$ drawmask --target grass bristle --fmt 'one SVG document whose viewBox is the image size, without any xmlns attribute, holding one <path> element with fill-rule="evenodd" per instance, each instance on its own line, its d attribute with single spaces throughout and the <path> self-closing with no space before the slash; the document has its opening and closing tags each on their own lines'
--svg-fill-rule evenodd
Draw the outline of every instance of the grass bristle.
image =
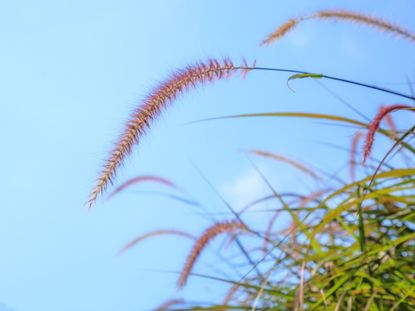
<svg viewBox="0 0 415 311">
<path fill-rule="evenodd" d="M 379 127 L 382 120 L 390 113 L 394 111 L 405 109 L 410 109 L 411 107 L 407 105 L 395 104 L 397 105 L 384 106 L 380 108 L 378 113 L 370 125 L 369 130 L 366 136 L 365 143 L 363 151 L 363 158 L 362 163 L 364 164 L 366 161 L 371 152 L 374 141 L 374 138 L 375 134 Z"/>
<path fill-rule="evenodd" d="M 328 18 L 331 19 L 346 20 L 351 22 L 356 23 L 362 24 L 374 27 L 380 30 L 396 35 L 401 36 L 411 41 L 415 41 L 415 34 L 414 34 L 398 25 L 389 22 L 377 17 L 373 17 L 359 13 L 343 10 L 325 10 L 317 13 L 312 17 L 316 18 L 320 18 L 324 19 Z"/>
<path fill-rule="evenodd" d="M 308 167 L 304 164 L 292 159 L 279 154 L 261 150 L 249 150 L 248 152 L 256 155 L 273 159 L 287 164 L 308 175 L 314 179 L 317 180 L 321 180 L 321 179 L 312 169 Z"/>
<path fill-rule="evenodd" d="M 132 151 L 133 146 L 138 143 L 147 130 L 150 128 L 152 121 L 158 117 L 164 109 L 180 95 L 200 85 L 229 77 L 238 70 L 247 69 L 244 67 L 235 67 L 233 63 L 229 59 L 225 59 L 221 62 L 215 59 L 203 63 L 199 63 L 189 66 L 182 70 L 173 73 L 171 77 L 163 82 L 154 89 L 134 112 L 132 116 L 126 125 L 124 131 L 121 135 L 104 166 L 95 186 L 92 191 L 88 201 L 89 208 L 93 206 L 98 196 L 105 190 L 116 174 L 117 170 L 124 160 Z"/>
<path fill-rule="evenodd" d="M 270 44 L 280 39 L 300 23 L 306 20 L 317 19 L 333 19 L 341 21 L 349 21 L 349 22 L 361 24 L 373 27 L 379 30 L 398 36 L 402 37 L 410 41 L 415 41 L 415 34 L 408 30 L 407 30 L 400 26 L 389 22 L 377 17 L 373 17 L 359 13 L 343 10 L 323 10 L 310 15 L 306 15 L 296 18 L 292 18 L 285 22 L 269 35 L 266 39 L 261 42 L 261 45 Z"/>
<path fill-rule="evenodd" d="M 126 181 L 119 186 L 113 191 L 112 191 L 108 197 L 108 199 L 112 198 L 114 196 L 129 187 L 137 183 L 148 182 L 153 182 L 158 183 L 171 188 L 173 189 L 177 189 L 176 185 L 170 181 L 164 178 L 157 176 L 148 175 L 146 176 L 137 176 Z"/>
<path fill-rule="evenodd" d="M 184 304 L 186 302 L 182 299 L 171 299 L 167 301 L 158 306 L 155 310 L 156 311 L 167 311 L 172 310 L 171 307 Z M 177 310 L 179 309 L 174 309 Z"/>
<path fill-rule="evenodd" d="M 180 276 L 178 283 L 178 288 L 180 289 L 184 287 L 196 261 L 204 248 L 205 248 L 210 241 L 220 234 L 225 233 L 235 233 L 236 231 L 245 230 L 246 226 L 239 221 L 235 221 L 225 222 L 227 221 L 217 223 L 210 227 L 205 230 L 202 235 L 198 238 L 193 247 L 185 263 Z"/>
<path fill-rule="evenodd" d="M 302 19 L 292 18 L 291 18 L 279 27 L 260 43 L 261 47 L 263 45 L 268 45 L 278 40 L 298 25 Z"/>
<path fill-rule="evenodd" d="M 148 238 L 163 235 L 173 235 L 185 237 L 191 239 L 195 239 L 195 237 L 189 233 L 178 230 L 155 230 L 157 231 L 152 231 L 139 236 L 134 239 L 127 244 L 120 250 L 118 254 L 120 255 L 135 246 L 140 242 Z"/>
</svg>

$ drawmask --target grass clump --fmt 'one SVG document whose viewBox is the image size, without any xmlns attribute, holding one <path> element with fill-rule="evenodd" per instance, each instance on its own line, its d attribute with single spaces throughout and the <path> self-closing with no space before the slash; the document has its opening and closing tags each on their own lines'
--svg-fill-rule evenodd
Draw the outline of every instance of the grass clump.
<svg viewBox="0 0 415 311">
<path fill-rule="evenodd" d="M 278 193 L 264 175 L 256 170 L 273 194 L 255 201 L 237 213 L 228 205 L 234 218 L 218 222 L 207 228 L 198 238 L 179 230 L 158 230 L 139 236 L 124 247 L 122 253 L 144 239 L 164 234 L 177 235 L 195 240 L 178 278 L 178 289 L 184 287 L 195 273 L 194 267 L 206 246 L 219 235 L 227 235 L 229 244 L 237 245 L 238 253 L 222 259 L 228 262 L 237 261 L 244 274 L 234 278 L 220 278 L 204 275 L 203 277 L 230 284 L 221 301 L 201 304 L 172 298 L 156 310 L 334 310 L 338 311 L 363 310 L 415 310 L 415 160 L 415 150 L 411 144 L 415 126 L 403 131 L 398 129 L 390 114 L 395 111 L 406 113 L 413 109 L 409 103 L 382 106 L 370 122 L 335 115 L 304 112 L 273 112 L 228 116 L 224 118 L 304 118 L 334 122 L 358 127 L 352 140 L 348 160 L 350 176 L 349 180 L 321 172 L 307 165 L 276 153 L 253 149 L 247 152 L 252 155 L 273 159 L 296 169 L 313 180 L 320 188 L 308 193 Z M 199 85 L 227 78 L 239 71 L 243 76 L 249 71 L 262 71 L 283 72 L 293 74 L 288 80 L 299 78 L 324 78 L 392 94 L 404 101 L 415 100 L 413 96 L 377 86 L 322 74 L 315 74 L 289 69 L 249 66 L 246 62 L 236 67 L 231 60 L 202 62 L 178 71 L 154 89 L 135 111 L 107 161 L 89 200 L 90 207 L 112 180 L 121 164 L 151 125 L 152 121 L 180 95 Z M 262 43 L 269 44 L 281 38 L 303 21 L 311 19 L 333 19 L 366 25 L 414 41 L 415 35 L 402 27 L 377 18 L 358 13 L 340 10 L 329 11 L 325 10 L 304 17 L 290 19 L 267 37 Z M 267 224 L 261 229 L 253 230 L 241 219 L 249 208 L 266 200 L 275 200 L 274 208 L 268 211 Z M 177 190 L 175 184 L 156 176 L 142 176 L 131 179 L 115 189 L 111 196 L 136 183 L 152 181 Z M 391 141 L 393 145 L 380 161 L 372 156 L 374 137 L 379 134 Z M 404 156 L 405 160 L 396 165 L 386 163 L 392 154 Z M 291 222 L 286 226 L 278 223 L 283 212 L 290 216 Z M 380 127 L 383 119 L 389 129 Z M 358 148 L 363 143 L 363 150 Z"/>
</svg>

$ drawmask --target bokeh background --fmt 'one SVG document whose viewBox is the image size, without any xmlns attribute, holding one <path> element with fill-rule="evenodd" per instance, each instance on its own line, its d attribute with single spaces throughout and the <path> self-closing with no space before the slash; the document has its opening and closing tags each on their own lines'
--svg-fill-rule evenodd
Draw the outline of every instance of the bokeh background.
<svg viewBox="0 0 415 311">
<path fill-rule="evenodd" d="M 219 300 L 226 285 L 208 279 L 192 277 L 184 291 L 176 292 L 176 280 L 192 242 L 175 237 L 162 236 L 146 241 L 121 256 L 116 255 L 122 246 L 136 236 L 151 230 L 164 228 L 179 229 L 198 234 L 215 219 L 224 219 L 230 216 L 226 207 L 198 171 L 237 210 L 252 200 L 270 193 L 250 161 L 255 163 L 278 191 L 312 189 L 313 183 L 286 166 L 269 160 L 246 156 L 244 150 L 256 148 L 280 153 L 347 177 L 347 152 L 324 143 L 331 143 L 348 148 L 355 129 L 302 120 L 286 119 L 245 119 L 190 123 L 201 119 L 232 114 L 272 111 L 299 111 L 333 113 L 363 119 L 343 104 L 332 92 L 371 119 L 381 104 L 403 103 L 395 96 L 329 81 L 320 81 L 330 92 L 311 79 L 291 82 L 294 92 L 286 87 L 287 74 L 252 72 L 245 79 L 235 78 L 197 89 L 181 97 L 158 121 L 118 174 L 116 184 L 138 175 L 158 175 L 169 179 L 185 191 L 181 195 L 201 203 L 201 209 L 153 192 L 167 190 L 155 184 L 136 185 L 109 201 L 102 199 L 88 212 L 85 203 L 104 160 L 132 111 L 149 90 L 176 69 L 209 57 L 231 57 L 236 64 L 244 58 L 261 66 L 298 69 L 337 76 L 375 84 L 409 93 L 415 72 L 414 45 L 366 27 L 322 21 L 307 21 L 271 47 L 259 47 L 259 41 L 288 18 L 321 9 L 344 8 L 380 16 L 415 30 L 414 1 L 288 1 L 125 1 L 3 1 L 0 5 L 0 106 L 1 167 L 0 192 L 0 310 L 32 311 L 63 310 L 150 310 L 168 298 L 181 297 L 194 301 Z M 220 259 L 211 247 L 194 270 L 219 277 Z M 269 214 L 254 210 L 245 216 L 250 225 L 260 226 Z M 378 139 L 375 148 L 380 153 L 390 146 Z M 412 121 L 397 113 L 399 124 Z"/>
</svg>

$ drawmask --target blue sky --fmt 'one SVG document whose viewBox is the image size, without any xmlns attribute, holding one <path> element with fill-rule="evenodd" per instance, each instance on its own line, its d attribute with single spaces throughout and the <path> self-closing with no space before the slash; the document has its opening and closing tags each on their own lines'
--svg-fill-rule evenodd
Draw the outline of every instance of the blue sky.
<svg viewBox="0 0 415 311">
<path fill-rule="evenodd" d="M 132 110 L 152 87 L 177 68 L 210 57 L 231 57 L 236 64 L 245 57 L 261 66 L 303 69 L 362 81 L 409 92 L 406 79 L 415 79 L 414 45 L 367 28 L 346 24 L 310 21 L 300 26 L 279 42 L 269 47 L 259 47 L 258 43 L 273 29 L 288 18 L 324 8 L 347 8 L 381 16 L 415 30 L 413 1 L 376 1 L 376 5 L 360 1 L 308 1 L 279 2 L 275 1 L 73 1 L 3 1 L 0 5 L 0 101 L 2 109 L 0 116 L 2 178 L 0 184 L 2 198 L 0 206 L 0 299 L 8 308 L 18 311 L 77 310 L 148 310 L 169 298 L 184 297 L 194 300 L 220 299 L 223 286 L 211 281 L 192 278 L 187 289 L 178 293 L 175 289 L 177 274 L 165 271 L 179 271 L 191 246 L 190 242 L 174 237 L 161 237 L 144 242 L 122 256 L 116 256 L 117 251 L 135 236 L 154 229 L 175 228 L 198 234 L 212 221 L 198 209 L 158 196 L 142 195 L 137 191 L 158 191 L 163 189 L 153 184 L 141 185 L 127 191 L 110 201 L 101 200 L 88 213 L 85 203 L 103 162 Z M 117 183 L 137 175 L 151 174 L 163 176 L 173 181 L 213 213 L 227 212 L 225 208 L 196 171 L 195 164 L 225 198 L 236 208 L 265 193 L 266 189 L 241 150 L 256 148 L 282 153 L 333 171 L 344 165 L 348 154 L 317 143 L 323 141 L 348 146 L 355 129 L 340 128 L 303 120 L 263 119 L 232 120 L 187 124 L 193 120 L 238 113 L 273 111 L 303 111 L 333 113 L 357 117 L 312 80 L 293 81 L 294 93 L 286 87 L 286 74 L 251 72 L 245 80 L 237 78 L 198 89 L 180 98 L 157 122 L 118 174 Z M 324 80 L 325 85 L 371 118 L 381 104 L 406 102 L 394 96 Z M 279 190 L 308 191 L 310 185 L 284 166 L 254 157 L 255 162 Z M 266 215 L 255 214 L 248 220 L 260 225 Z M 196 268 L 199 272 L 210 272 L 201 261 Z M 388 147 L 379 140 L 376 149 L 380 153 Z M 400 114 L 395 114 L 403 122 L 410 121 Z"/>
</svg>

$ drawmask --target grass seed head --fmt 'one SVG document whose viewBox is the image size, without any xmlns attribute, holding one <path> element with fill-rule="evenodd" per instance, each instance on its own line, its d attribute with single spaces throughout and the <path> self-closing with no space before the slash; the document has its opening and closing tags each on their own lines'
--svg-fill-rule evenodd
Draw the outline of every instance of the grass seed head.
<svg viewBox="0 0 415 311">
<path fill-rule="evenodd" d="M 342 10 L 326 10 L 315 13 L 311 18 L 330 19 L 344 20 L 373 27 L 385 32 L 388 33 L 405 38 L 411 41 L 415 41 L 415 34 L 407 30 L 400 26 L 384 20 L 380 18 L 366 15 L 350 11 Z"/>
<path fill-rule="evenodd" d="M 180 276 L 178 283 L 178 288 L 180 289 L 184 287 L 196 261 L 204 248 L 206 247 L 209 242 L 217 236 L 223 233 L 234 233 L 241 230 L 247 230 L 246 226 L 239 221 L 226 221 L 217 223 L 210 227 L 205 230 L 202 235 L 198 238 L 193 247 L 185 263 Z"/>
<path fill-rule="evenodd" d="M 120 255 L 135 246 L 140 242 L 148 238 L 149 238 L 161 235 L 175 235 L 185 237 L 191 239 L 195 239 L 195 237 L 190 234 L 189 233 L 177 230 L 155 230 L 157 231 L 152 231 L 139 236 L 134 239 L 127 244 L 120 250 L 118 254 Z"/>
<path fill-rule="evenodd" d="M 171 188 L 173 189 L 177 189 L 177 187 L 170 181 L 164 178 L 157 176 L 153 176 L 150 175 L 146 176 L 137 176 L 126 181 L 119 186 L 113 191 L 112 191 L 108 197 L 108 199 L 112 198 L 112 197 L 121 192 L 127 188 L 137 183 L 146 182 L 153 182 L 158 183 Z"/>
<path fill-rule="evenodd" d="M 186 302 L 182 299 L 171 299 L 167 301 L 166 301 L 160 305 L 154 310 L 157 311 L 165 311 L 174 310 L 172 309 L 173 306 L 182 305 Z M 175 310 L 179 310 L 177 309 L 173 309 Z"/>
<path fill-rule="evenodd" d="M 371 152 L 374 141 L 374 138 L 375 134 L 379 127 L 382 120 L 390 113 L 394 111 L 405 109 L 410 109 L 411 107 L 407 105 L 397 104 L 395 105 L 383 106 L 380 108 L 378 113 L 370 125 L 369 130 L 366 136 L 365 143 L 363 151 L 363 158 L 362 163 L 364 164 L 366 161 Z"/>
<path fill-rule="evenodd" d="M 261 42 L 260 45 L 269 45 L 276 41 L 280 39 L 299 24 L 302 19 L 300 18 L 291 18 L 279 27 L 274 31 L 268 35 L 268 37 Z"/>
<path fill-rule="evenodd" d="M 160 84 L 150 92 L 141 105 L 134 111 L 123 132 L 113 148 L 91 193 L 88 202 L 89 208 L 94 204 L 99 194 L 103 192 L 112 181 L 116 174 L 117 170 L 124 160 L 132 151 L 133 146 L 139 143 L 142 137 L 150 127 L 153 120 L 157 118 L 165 108 L 175 100 L 180 95 L 200 85 L 206 84 L 218 80 L 227 78 L 234 74 L 238 69 L 242 69 L 245 67 L 235 67 L 231 60 L 227 59 L 220 61 L 212 59 L 206 62 L 202 62 L 186 67 L 185 69 L 174 72 L 171 77 Z"/>
<path fill-rule="evenodd" d="M 332 19 L 340 21 L 348 21 L 354 23 L 370 26 L 386 33 L 389 33 L 406 39 L 410 41 L 415 41 L 415 34 L 408 30 L 396 24 L 389 22 L 377 17 L 373 17 L 355 12 L 343 10 L 323 10 L 310 15 L 305 15 L 298 18 L 292 18 L 287 21 L 270 34 L 269 34 L 267 38 L 262 41 L 260 45 L 268 45 L 280 39 L 302 22 L 306 20 L 317 19 Z"/>
</svg>

